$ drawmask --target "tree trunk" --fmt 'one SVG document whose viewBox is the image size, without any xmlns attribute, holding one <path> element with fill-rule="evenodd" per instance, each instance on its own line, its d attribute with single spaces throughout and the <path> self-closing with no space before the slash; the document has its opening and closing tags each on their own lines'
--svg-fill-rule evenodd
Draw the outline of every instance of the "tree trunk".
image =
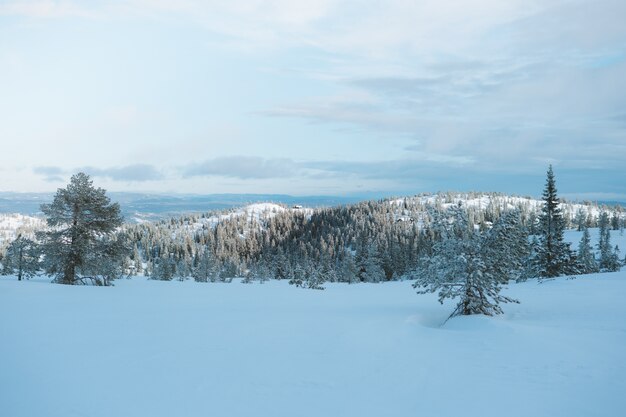
<svg viewBox="0 0 626 417">
<path fill-rule="evenodd" d="M 73 261 L 67 264 L 64 271 L 63 282 L 65 284 L 73 285 L 75 281 L 75 266 L 73 262 Z"/>
<path fill-rule="evenodd" d="M 22 271 L 23 253 L 23 248 L 21 245 L 20 248 L 18 259 L 18 281 L 21 281 L 22 279 Z"/>
</svg>

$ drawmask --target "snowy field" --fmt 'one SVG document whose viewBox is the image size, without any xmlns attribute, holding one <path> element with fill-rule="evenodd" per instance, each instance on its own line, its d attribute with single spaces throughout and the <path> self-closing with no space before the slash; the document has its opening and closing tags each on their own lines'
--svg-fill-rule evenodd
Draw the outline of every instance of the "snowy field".
<svg viewBox="0 0 626 417">
<path fill-rule="evenodd" d="M 417 296 L 408 282 L 351 285 L 327 285 L 326 291 L 302 290 L 277 281 L 261 284 L 203 284 L 192 282 L 158 282 L 139 278 L 119 280 L 113 288 L 52 285 L 42 278 L 19 283 L 14 278 L 0 277 L 0 415 L 8 417 L 229 416 L 356 416 L 561 416 L 565 417 L 624 416 L 626 405 L 626 272 L 512 285 L 506 293 L 522 300 L 522 305 L 504 305 L 506 315 L 495 317 L 458 317 L 442 325 L 453 305 L 439 306 L 434 296 Z"/>
</svg>

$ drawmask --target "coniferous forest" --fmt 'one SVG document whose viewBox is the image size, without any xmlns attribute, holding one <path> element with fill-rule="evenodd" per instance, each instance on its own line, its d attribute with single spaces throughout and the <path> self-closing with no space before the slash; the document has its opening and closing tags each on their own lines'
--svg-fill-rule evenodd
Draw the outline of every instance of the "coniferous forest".
<svg viewBox="0 0 626 417">
<path fill-rule="evenodd" d="M 96 189 L 88 175 L 76 174 L 67 188 L 58 190 L 53 203 L 41 206 L 47 217 L 47 228 L 18 235 L 2 252 L 4 273 L 16 273 L 20 279 L 38 274 L 48 274 L 58 283 L 109 285 L 115 278 L 145 275 L 156 280 L 193 279 L 199 282 L 229 282 L 238 277 L 246 283 L 271 279 L 286 280 L 298 287 L 323 290 L 326 282 L 367 283 L 412 279 L 418 292 L 439 292 L 440 298 L 460 298 L 460 304 L 453 314 L 500 313 L 499 303 L 514 301 L 500 295 L 500 288 L 509 282 L 619 269 L 622 263 L 618 248 L 610 245 L 610 230 L 624 230 L 626 218 L 620 206 L 600 208 L 596 205 L 565 203 L 558 198 L 554 171 L 549 167 L 542 200 L 485 193 L 446 193 L 366 202 L 335 207 L 313 209 L 269 203 L 252 205 L 236 210 L 181 216 L 161 221 L 127 225 L 122 222 L 119 205 L 112 203 L 103 189 Z M 563 240 L 563 231 L 573 228 L 585 232 L 576 252 Z M 597 255 L 587 229 L 600 227 Z"/>
</svg>

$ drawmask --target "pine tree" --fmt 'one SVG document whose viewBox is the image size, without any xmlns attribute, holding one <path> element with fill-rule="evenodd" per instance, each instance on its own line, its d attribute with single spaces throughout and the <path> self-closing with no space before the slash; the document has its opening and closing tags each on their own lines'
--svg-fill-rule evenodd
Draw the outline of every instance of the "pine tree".
<svg viewBox="0 0 626 417">
<path fill-rule="evenodd" d="M 576 215 L 575 221 L 577 226 L 577 230 L 579 231 L 583 231 L 583 230 L 586 226 L 586 222 L 587 216 L 585 212 L 582 208 L 579 208 Z"/>
<path fill-rule="evenodd" d="M 36 274 L 39 269 L 39 251 L 37 245 L 33 240 L 26 238 L 20 234 L 17 238 L 10 243 L 3 259 L 3 268 L 5 272 L 17 274 L 18 280 L 22 280 L 23 277 L 29 278 Z"/>
<path fill-rule="evenodd" d="M 41 209 L 46 216 L 49 230 L 40 234 L 43 241 L 44 267 L 47 274 L 55 277 L 55 282 L 66 284 L 86 283 L 85 279 L 91 279 L 97 283 L 109 284 L 108 278 L 104 282 L 90 274 L 98 271 L 103 258 L 94 254 L 105 252 L 116 259 L 106 258 L 109 263 L 118 260 L 122 261 L 127 254 L 125 248 L 116 240 L 111 238 L 116 229 L 122 225 L 123 220 L 118 203 L 111 203 L 103 188 L 95 188 L 88 175 L 81 172 L 74 175 L 66 188 L 58 190 L 51 204 L 42 204 Z M 111 272 L 110 265 L 105 265 L 106 273 Z"/>
<path fill-rule="evenodd" d="M 496 240 L 474 229 L 473 225 L 469 225 L 466 214 L 460 207 L 453 207 L 448 214 L 452 217 L 445 216 L 436 219 L 435 224 L 441 236 L 440 240 L 433 245 L 433 255 L 422 259 L 421 265 L 415 272 L 413 276 L 416 280 L 413 286 L 421 294 L 437 292 L 441 303 L 448 298 L 460 300 L 450 316 L 480 314 L 491 315 L 503 313 L 499 303 L 519 302 L 511 298 L 500 295 L 501 285 L 510 278 L 505 269 L 495 268 L 500 259 L 505 259 L 511 254 L 501 253 L 498 259 L 494 258 L 495 251 L 507 248 L 506 244 L 498 248 L 491 246 Z"/>
<path fill-rule="evenodd" d="M 548 278 L 577 273 L 575 256 L 572 252 L 568 243 L 564 242 L 564 238 L 565 222 L 563 218 L 558 197 L 553 170 L 551 164 L 547 173 L 546 185 L 543 194 L 543 200 L 544 202 L 539 220 L 539 245 L 536 256 L 533 261 L 536 263 L 537 272 L 541 278 Z"/>
<path fill-rule="evenodd" d="M 156 280 L 169 281 L 173 279 L 176 274 L 176 262 L 172 255 L 168 255 L 167 253 L 163 253 L 159 258 L 155 260 L 152 270 L 151 278 Z"/>
<path fill-rule="evenodd" d="M 192 270 L 192 277 L 198 282 L 215 282 L 219 274 L 219 266 L 213 256 L 210 248 L 205 248 L 204 251 L 196 255 L 195 265 Z"/>
<path fill-rule="evenodd" d="M 598 263 L 599 265 L 599 269 L 604 272 L 613 272 L 619 270 L 620 266 L 619 253 L 619 248 L 613 248 L 610 239 L 610 222 L 608 214 L 604 211 L 600 215 L 598 222 L 599 230 L 599 235 L 598 249 L 600 254 Z"/>
<path fill-rule="evenodd" d="M 517 210 L 511 210 L 503 214 L 490 230 L 486 231 L 483 246 L 483 253 L 486 258 L 486 262 L 487 266 L 495 276 L 499 279 L 502 284 L 506 284 L 511 280 L 519 281 L 525 274 L 527 262 L 531 253 L 531 246 L 528 240 L 528 230 L 521 224 L 521 213 Z"/>
<path fill-rule="evenodd" d="M 385 272 L 381 265 L 382 262 L 379 255 L 378 246 L 369 239 L 367 239 L 360 243 L 360 247 L 357 251 L 357 259 L 358 277 L 361 282 L 366 282 L 375 283 L 383 281 L 385 277 Z"/>
<path fill-rule="evenodd" d="M 583 226 L 583 235 L 581 238 L 578 248 L 578 261 L 580 265 L 581 273 L 586 274 L 598 272 L 599 268 L 595 258 L 591 244 L 590 234 L 588 228 L 585 226 Z"/>
</svg>

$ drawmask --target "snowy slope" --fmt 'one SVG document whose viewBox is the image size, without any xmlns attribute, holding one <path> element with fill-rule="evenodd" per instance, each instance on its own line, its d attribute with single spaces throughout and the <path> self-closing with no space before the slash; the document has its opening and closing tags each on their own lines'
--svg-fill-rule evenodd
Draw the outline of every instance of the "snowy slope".
<svg viewBox="0 0 626 417">
<path fill-rule="evenodd" d="M 310 216 L 314 209 L 307 208 L 293 207 L 290 208 L 283 205 L 272 203 L 255 203 L 240 208 L 214 214 L 199 216 L 188 216 L 192 221 L 185 221 L 176 233 L 180 235 L 191 234 L 200 230 L 215 227 L 220 223 L 233 220 L 241 220 L 245 225 L 245 227 L 251 226 L 264 227 L 267 222 L 274 217 L 279 214 L 287 212 L 303 213 Z"/>
<path fill-rule="evenodd" d="M 43 229 L 45 226 L 45 220 L 39 217 L 29 216 L 16 213 L 0 213 L 0 244 L 14 240 L 18 233 L 22 233 L 27 236 L 33 237 L 35 231 Z"/>
<path fill-rule="evenodd" d="M 626 252 L 626 230 L 621 231 L 617 230 L 610 230 L 610 242 L 612 247 L 618 246 L 621 254 L 621 258 L 623 258 Z M 564 234 L 565 240 L 571 243 L 571 249 L 578 250 L 578 245 L 582 237 L 583 232 L 579 232 L 575 230 L 566 230 Z M 596 250 L 599 240 L 599 228 L 591 228 L 589 229 L 592 247 Z M 598 252 L 597 256 L 599 256 Z"/>
<path fill-rule="evenodd" d="M 519 208 L 529 209 L 531 211 L 539 212 L 543 204 L 543 200 L 535 199 L 530 197 L 512 196 L 494 193 L 448 193 L 425 194 L 404 198 L 389 200 L 390 204 L 400 206 L 406 202 L 414 204 L 418 204 L 434 206 L 439 206 L 443 208 L 447 208 L 461 203 L 463 206 L 480 209 L 486 209 L 490 206 L 494 206 L 504 210 Z M 589 202 L 585 203 L 569 202 L 562 202 L 561 207 L 564 217 L 569 218 L 574 218 L 579 210 L 595 219 L 598 218 L 603 209 L 611 211 L 615 209 L 615 206 L 608 207 Z M 625 214 L 622 207 L 620 211 L 622 218 Z"/>
<path fill-rule="evenodd" d="M 440 327 L 453 306 L 439 306 L 434 296 L 417 296 L 408 282 L 363 285 L 328 285 L 325 291 L 300 290 L 279 281 L 251 285 L 148 281 L 142 278 L 117 281 L 115 287 L 66 287 L 39 280 L 18 282 L 13 278 L 0 278 L 0 415 L 13 417 L 124 416 L 168 417 L 175 416 L 268 416 L 272 417 L 337 416 L 408 416 L 613 417 L 624 416 L 626 384 L 626 272 L 553 280 L 542 284 L 534 282 L 512 285 L 505 293 L 521 300 L 521 305 L 505 305 L 505 315 L 496 317 L 458 317 Z"/>
</svg>

